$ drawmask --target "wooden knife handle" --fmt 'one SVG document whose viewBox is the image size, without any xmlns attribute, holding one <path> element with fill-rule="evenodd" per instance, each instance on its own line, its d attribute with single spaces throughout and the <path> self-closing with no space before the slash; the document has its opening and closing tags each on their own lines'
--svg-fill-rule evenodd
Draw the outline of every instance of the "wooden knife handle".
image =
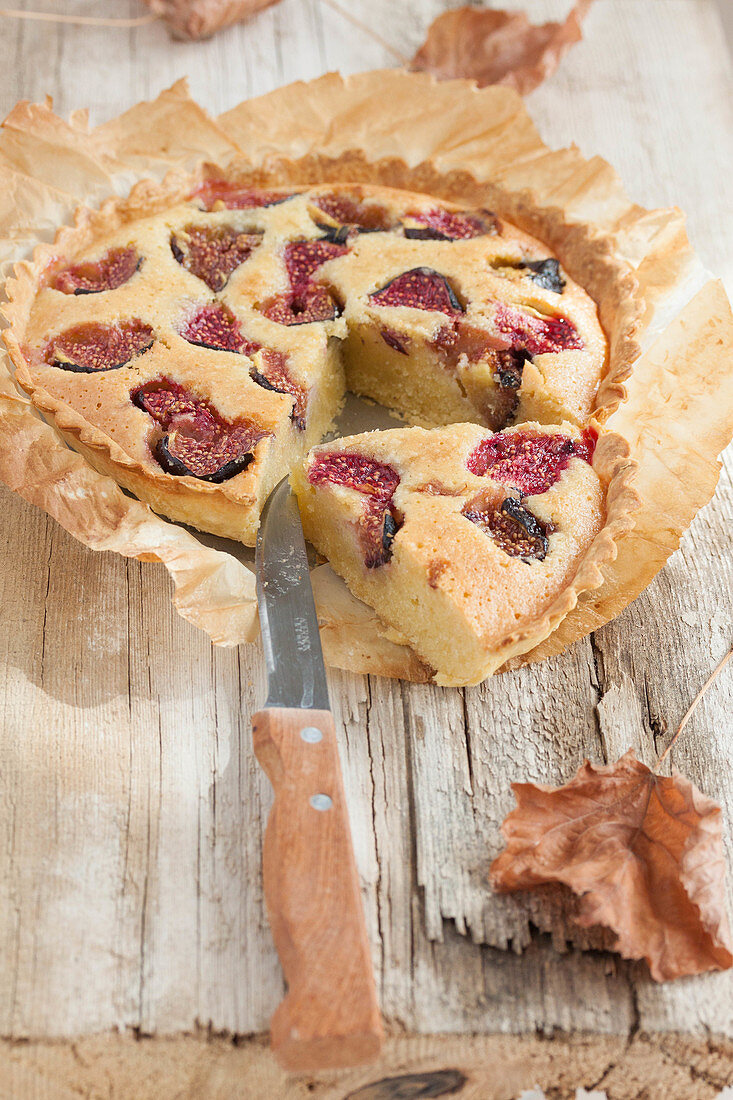
<svg viewBox="0 0 733 1100">
<path fill-rule="evenodd" d="M 373 1059 L 379 1053 L 383 1036 L 351 838 L 333 720 L 331 712 L 270 707 L 253 716 L 254 750 L 273 786 L 276 799 L 267 824 L 264 846 L 264 887 L 272 933 L 289 989 L 271 1021 L 271 1045 L 281 1063 L 292 1071 L 310 1071 L 356 1065 Z"/>
</svg>

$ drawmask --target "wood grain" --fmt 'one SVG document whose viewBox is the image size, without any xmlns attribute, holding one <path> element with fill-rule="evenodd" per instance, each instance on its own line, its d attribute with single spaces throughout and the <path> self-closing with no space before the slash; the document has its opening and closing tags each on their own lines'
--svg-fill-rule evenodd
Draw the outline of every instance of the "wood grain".
<svg viewBox="0 0 733 1100">
<path fill-rule="evenodd" d="M 248 722 L 264 695 L 258 651 L 218 651 L 173 613 L 163 569 L 88 552 L 20 498 L 1 492 L 0 537 L 0 1033 L 14 1038 L 71 1036 L 117 1028 L 141 1036 L 210 1029 L 240 1036 L 265 1031 L 284 985 L 266 919 L 259 855 L 272 794 L 254 759 Z M 506 899 L 490 894 L 485 875 L 500 845 L 498 825 L 513 803 L 509 783 L 518 778 L 559 782 L 569 779 L 584 756 L 605 762 L 632 746 L 651 764 L 707 674 L 733 640 L 733 499 L 728 456 L 718 492 L 655 582 L 621 617 L 562 656 L 463 692 L 332 673 L 330 683 L 367 928 L 383 1013 L 393 1026 L 424 1034 L 591 1030 L 633 1050 L 645 1031 L 683 1030 L 733 1035 L 733 984 L 730 973 L 656 987 L 643 970 L 602 951 L 603 939 L 574 929 L 572 901 L 554 891 Z M 714 0 L 596 0 L 586 23 L 586 38 L 527 103 L 545 138 L 556 145 L 572 142 L 615 163 L 634 198 L 648 205 L 677 203 L 689 212 L 691 235 L 706 265 L 733 285 L 733 79 Z M 392 63 L 383 50 L 319 0 L 286 0 L 250 22 L 198 46 L 171 42 L 162 26 L 117 32 L 4 22 L 0 45 L 0 104 L 7 111 L 18 98 L 52 94 L 61 113 L 87 105 L 98 122 L 190 73 L 193 94 L 215 113 L 285 82 L 340 67 L 345 73 Z M 724 807 L 728 862 L 733 864 L 733 783 L 729 764 L 733 734 L 733 670 L 727 669 L 701 706 L 670 760 Z M 349 0 L 353 11 L 410 54 L 443 4 L 438 0 Z M 567 0 L 536 0 L 531 9 L 537 20 L 565 14 Z M 119 5 L 120 16 L 140 11 L 133 0 Z"/>
<path fill-rule="evenodd" d="M 486 1036 L 395 1036 L 389 1039 L 378 1063 L 358 1069 L 296 1077 L 282 1071 L 262 1037 L 232 1043 L 224 1036 L 199 1033 L 195 1035 L 135 1040 L 130 1036 L 104 1035 L 83 1038 L 73 1042 L 11 1044 L 0 1040 L 0 1096 L 5 1100 L 73 1100 L 111 1096 L 116 1100 L 400 1100 L 457 1097 L 461 1100 L 512 1100 L 525 1095 L 535 1096 L 539 1086 L 547 1097 L 569 1100 L 583 1087 L 595 1098 L 597 1085 L 613 1100 L 720 1100 L 733 1054 L 733 1043 L 725 1040 L 641 1034 L 628 1043 L 623 1036 L 574 1035 Z"/>
<path fill-rule="evenodd" d="M 263 880 L 271 929 L 289 988 L 271 1021 L 271 1046 L 284 1067 L 299 1072 L 358 1065 L 376 1059 L 383 1036 L 346 807 L 333 717 L 329 711 L 271 708 L 259 711 L 252 718 L 254 752 L 273 785 L 274 803 L 268 819 L 263 854 Z"/>
</svg>

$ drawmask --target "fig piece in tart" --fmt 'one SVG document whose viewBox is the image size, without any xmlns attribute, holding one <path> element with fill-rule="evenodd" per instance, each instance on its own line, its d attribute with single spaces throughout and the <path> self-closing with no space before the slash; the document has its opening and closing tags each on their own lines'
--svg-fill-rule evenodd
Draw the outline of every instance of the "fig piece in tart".
<svg viewBox="0 0 733 1100">
<path fill-rule="evenodd" d="M 171 236 L 170 245 L 174 257 L 180 265 L 203 282 L 214 292 L 221 291 L 226 285 L 232 273 L 248 259 L 261 242 L 261 233 L 242 232 L 232 226 L 222 225 L 213 226 L 189 224 Z"/>
<path fill-rule="evenodd" d="M 93 373 L 118 369 L 125 366 L 152 347 L 155 337 L 152 327 L 139 319 L 130 319 L 107 324 L 93 321 L 81 323 L 66 330 L 49 340 L 44 353 L 46 363 L 59 369 L 79 373 Z"/>
<path fill-rule="evenodd" d="M 49 286 L 66 294 L 94 294 L 116 289 L 126 283 L 140 267 L 142 260 L 133 246 L 109 249 L 99 260 L 89 260 L 58 270 L 49 281 Z"/>
<path fill-rule="evenodd" d="M 164 433 L 156 437 L 151 448 L 157 461 L 165 472 L 175 476 L 188 476 L 219 484 L 244 471 L 254 460 L 254 448 L 267 433 L 251 422 L 229 422 L 209 403 L 181 384 L 162 377 L 134 391 L 130 396 L 134 404 L 149 415 Z"/>
<path fill-rule="evenodd" d="M 444 207 L 437 206 L 423 211 L 409 212 L 403 223 L 405 236 L 411 239 L 432 240 L 462 240 L 499 233 L 501 229 L 500 223 L 494 214 L 487 210 L 452 211 Z"/>
<path fill-rule="evenodd" d="M 283 251 L 283 257 L 289 285 L 289 290 L 266 301 L 263 307 L 263 314 L 269 319 L 285 326 L 309 324 L 316 322 L 333 320 L 338 316 L 339 306 L 327 288 L 316 281 L 317 270 L 324 264 L 348 252 L 347 245 L 323 238 L 288 242 Z"/>
<path fill-rule="evenodd" d="M 192 191 L 191 199 L 208 212 L 224 210 L 265 208 L 283 203 L 293 196 L 293 192 L 286 189 L 268 189 L 256 187 L 245 184 L 239 185 L 223 179 L 209 178 Z"/>
</svg>

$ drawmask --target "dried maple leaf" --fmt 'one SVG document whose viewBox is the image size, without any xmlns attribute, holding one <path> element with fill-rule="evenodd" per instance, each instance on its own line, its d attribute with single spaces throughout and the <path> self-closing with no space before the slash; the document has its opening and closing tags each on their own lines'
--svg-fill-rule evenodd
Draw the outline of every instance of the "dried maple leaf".
<svg viewBox="0 0 733 1100">
<path fill-rule="evenodd" d="M 443 13 L 431 24 L 425 41 L 412 60 L 412 68 L 429 72 L 439 79 L 464 78 L 475 79 L 480 87 L 490 84 L 507 84 L 525 96 L 555 71 L 561 59 L 570 47 L 582 38 L 581 24 L 593 0 L 578 0 L 563 23 L 532 24 L 524 13 L 463 7 Z"/>
<path fill-rule="evenodd" d="M 154 13 L 165 19 L 176 38 L 198 39 L 210 36 L 220 29 L 247 18 L 280 0 L 145 0 Z"/>
<path fill-rule="evenodd" d="M 529 783 L 512 784 L 518 807 L 508 815 L 501 829 L 508 845 L 491 866 L 491 882 L 498 891 L 509 892 L 551 882 L 564 883 L 581 897 L 579 924 L 603 924 L 618 934 L 617 950 L 628 959 L 646 958 L 653 978 L 659 981 L 733 966 L 733 950 L 724 905 L 724 864 L 720 808 L 677 771 L 671 778 L 656 775 L 629 752 L 614 764 L 595 768 L 587 760 L 570 782 L 557 788 Z"/>
</svg>

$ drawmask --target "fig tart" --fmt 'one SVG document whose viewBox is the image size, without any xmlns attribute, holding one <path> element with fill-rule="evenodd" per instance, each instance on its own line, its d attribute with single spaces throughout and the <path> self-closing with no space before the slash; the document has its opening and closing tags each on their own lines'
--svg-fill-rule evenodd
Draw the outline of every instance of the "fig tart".
<svg viewBox="0 0 733 1100">
<path fill-rule="evenodd" d="M 517 422 L 587 424 L 607 363 L 607 344 L 593 302 L 544 245 L 486 209 L 468 209 L 423 195 L 359 183 L 262 190 L 232 182 L 209 168 L 170 184 L 140 183 L 126 200 L 109 200 L 98 212 L 84 211 L 22 270 L 8 312 L 11 325 L 6 335 L 18 378 L 35 405 L 92 464 L 169 518 L 253 544 L 263 503 L 278 480 L 297 467 L 328 430 L 348 388 L 398 410 L 411 424 L 429 428 L 468 422 L 495 431 Z M 451 430 L 461 440 L 469 429 Z"/>
<path fill-rule="evenodd" d="M 615 540 L 631 526 L 633 468 L 625 442 L 592 420 L 609 350 L 593 301 L 544 245 L 488 209 L 463 207 L 425 195 L 365 184 L 254 188 L 205 165 L 196 174 L 138 184 L 127 198 L 84 211 L 28 264 L 19 265 L 9 289 L 7 344 L 30 400 L 93 465 L 167 517 L 253 545 L 264 500 L 280 479 L 290 474 L 301 505 L 306 534 L 358 597 L 371 605 L 397 641 L 408 642 L 439 684 L 473 684 L 547 637 L 586 591 L 601 584 L 600 566 L 615 557 Z M 349 389 L 397 411 L 411 426 L 322 443 Z"/>
</svg>

